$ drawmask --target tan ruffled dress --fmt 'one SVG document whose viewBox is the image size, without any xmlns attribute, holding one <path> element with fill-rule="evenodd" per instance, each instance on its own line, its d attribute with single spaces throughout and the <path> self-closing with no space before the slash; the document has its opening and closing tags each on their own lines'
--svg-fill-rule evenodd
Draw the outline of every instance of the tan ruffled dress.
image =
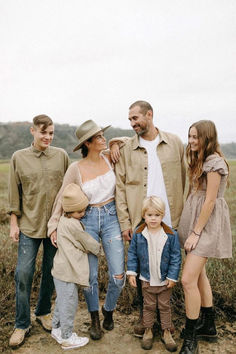
<svg viewBox="0 0 236 354">
<path fill-rule="evenodd" d="M 223 158 L 215 154 L 207 157 L 203 165 L 203 169 L 205 176 L 210 172 L 217 172 L 221 175 L 221 180 L 217 197 L 214 208 L 210 217 L 202 232 L 197 245 L 195 249 L 191 251 L 191 253 L 202 257 L 225 258 L 232 258 L 232 238 L 230 224 L 229 210 L 224 197 L 225 187 L 226 189 L 228 171 L 227 166 Z M 199 216 L 206 194 L 206 177 L 200 190 L 191 193 L 188 197 L 183 210 L 180 221 L 178 230 L 181 247 L 183 248 L 186 239 L 191 234 L 191 230 L 193 230 Z"/>
</svg>

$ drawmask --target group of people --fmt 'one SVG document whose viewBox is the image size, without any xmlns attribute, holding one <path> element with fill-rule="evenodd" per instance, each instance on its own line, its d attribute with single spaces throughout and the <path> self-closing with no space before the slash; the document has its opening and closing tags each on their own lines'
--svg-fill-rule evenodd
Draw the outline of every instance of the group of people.
<svg viewBox="0 0 236 354">
<path fill-rule="evenodd" d="M 141 346 L 145 349 L 151 349 L 153 342 L 153 325 L 156 313 L 159 312 L 162 332 L 161 338 L 167 350 L 176 352 L 177 346 L 172 336 L 174 328 L 171 318 L 170 298 L 172 288 L 178 280 L 181 263 L 180 245 L 185 251 L 185 260 L 182 273 L 182 283 L 185 297 L 186 323 L 181 335 L 184 339 L 180 353 L 198 353 L 198 340 L 217 341 L 211 287 L 204 267 L 209 257 L 228 258 L 232 257 L 232 242 L 228 208 L 224 198 L 224 191 L 228 182 L 229 168 L 218 144 L 216 128 L 212 121 L 204 120 L 192 124 L 188 132 L 188 143 L 185 156 L 183 144 L 177 136 L 162 131 L 153 124 L 153 108 L 147 101 L 136 101 L 129 108 L 129 121 L 136 134 L 131 138 L 111 138 L 108 151 L 104 131 L 110 127 L 100 128 L 92 119 L 82 123 L 76 130 L 78 144 L 73 151 L 81 150 L 82 159 L 69 164 L 68 154 L 62 149 L 50 146 L 54 133 L 53 121 L 46 115 L 35 116 L 32 127 L 33 142 L 30 147 L 15 152 L 11 158 L 9 182 L 10 237 L 18 244 L 18 260 L 15 274 L 16 294 L 16 317 L 14 330 L 10 338 L 9 345 L 15 347 L 21 345 L 30 331 L 30 296 L 36 258 L 39 247 L 43 242 L 42 274 L 38 301 L 35 312 L 36 319 L 65 350 L 85 346 L 89 341 L 87 337 L 80 337 L 73 331 L 74 319 L 78 303 L 78 286 L 82 287 L 91 318 L 90 337 L 98 341 L 102 336 L 99 314 L 98 261 L 102 246 L 108 265 L 109 281 L 105 302 L 102 308 L 103 320 L 102 327 L 109 331 L 114 328 L 113 313 L 127 275 L 130 285 L 137 288 L 140 308 L 140 317 L 134 328 L 134 335 L 142 337 Z M 188 168 L 189 190 L 185 205 L 184 200 L 186 163 Z M 51 320 L 51 299 L 55 283 L 57 297 L 53 316 Z M 129 241 L 127 271 L 125 271 L 124 241 Z"/>
</svg>

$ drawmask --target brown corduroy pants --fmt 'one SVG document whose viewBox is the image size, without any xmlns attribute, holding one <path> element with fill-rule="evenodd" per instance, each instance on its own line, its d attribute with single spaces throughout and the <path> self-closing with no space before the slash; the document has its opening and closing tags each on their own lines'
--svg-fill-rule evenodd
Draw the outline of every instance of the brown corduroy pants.
<svg viewBox="0 0 236 354">
<path fill-rule="evenodd" d="M 145 328 L 152 328 L 154 323 L 156 312 L 157 304 L 159 309 L 160 315 L 161 326 L 162 330 L 166 329 L 170 329 L 172 327 L 171 314 L 170 299 L 171 293 L 171 289 L 168 289 L 166 285 L 162 286 L 150 286 L 150 282 L 142 281 L 143 306 L 143 324 Z"/>
</svg>

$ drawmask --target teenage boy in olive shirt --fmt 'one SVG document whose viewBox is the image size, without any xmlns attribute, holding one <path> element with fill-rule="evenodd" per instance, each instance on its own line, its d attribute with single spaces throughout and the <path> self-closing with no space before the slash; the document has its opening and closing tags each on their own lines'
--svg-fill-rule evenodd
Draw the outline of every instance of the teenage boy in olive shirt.
<svg viewBox="0 0 236 354">
<path fill-rule="evenodd" d="M 45 115 L 38 115 L 33 120 L 33 126 L 29 129 L 33 137 L 33 142 L 30 147 L 16 151 L 11 158 L 9 178 L 9 203 L 10 225 L 10 236 L 14 242 L 18 242 L 18 256 L 17 265 L 15 273 L 16 295 L 16 309 L 15 328 L 11 336 L 9 343 L 10 347 L 17 347 L 23 343 L 26 335 L 30 333 L 30 298 L 32 282 L 35 269 L 35 264 L 36 258 L 40 244 L 43 243 L 42 275 L 41 280 L 38 301 L 35 312 L 37 321 L 42 325 L 45 330 L 51 331 L 51 298 L 54 287 L 51 270 L 56 249 L 51 243 L 50 238 L 47 238 L 47 224 L 50 217 L 54 200 L 61 186 L 63 178 L 69 164 L 69 159 L 67 153 L 62 149 L 50 146 L 53 139 L 54 131 L 54 126 L 51 118 Z"/>
</svg>

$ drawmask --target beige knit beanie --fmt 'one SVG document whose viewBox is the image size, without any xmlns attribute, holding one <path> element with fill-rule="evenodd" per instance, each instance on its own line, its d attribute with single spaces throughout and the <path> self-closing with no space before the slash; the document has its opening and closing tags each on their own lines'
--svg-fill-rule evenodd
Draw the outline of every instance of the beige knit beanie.
<svg viewBox="0 0 236 354">
<path fill-rule="evenodd" d="M 64 190 L 62 196 L 62 206 L 64 211 L 67 212 L 72 212 L 77 211 L 79 212 L 83 210 L 88 206 L 89 202 L 87 197 L 82 191 L 79 185 L 72 183 L 68 185 L 67 185 Z"/>
</svg>

